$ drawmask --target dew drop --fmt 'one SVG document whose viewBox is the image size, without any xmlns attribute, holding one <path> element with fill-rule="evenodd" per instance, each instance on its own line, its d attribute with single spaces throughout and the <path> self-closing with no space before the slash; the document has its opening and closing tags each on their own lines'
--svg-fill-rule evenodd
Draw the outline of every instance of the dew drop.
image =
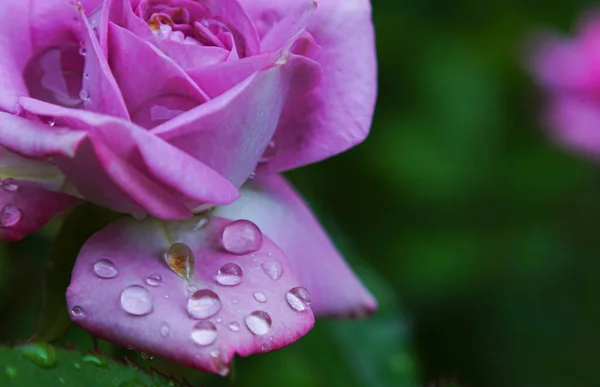
<svg viewBox="0 0 600 387">
<path fill-rule="evenodd" d="M 71 311 L 72 315 L 76 317 L 82 316 L 84 312 L 82 307 L 77 305 L 71 309 Z"/>
<path fill-rule="evenodd" d="M 210 352 L 210 356 L 214 358 L 218 358 L 220 354 L 221 353 L 217 350 L 213 350 Z"/>
<path fill-rule="evenodd" d="M 246 317 L 245 322 L 247 327 L 253 334 L 258 335 L 263 335 L 269 332 L 272 322 L 271 318 L 266 312 L 262 311 L 255 311 Z"/>
<path fill-rule="evenodd" d="M 150 361 L 148 360 L 153 360 L 154 356 L 148 353 L 143 352 L 141 353 L 141 357 L 143 360 Z"/>
<path fill-rule="evenodd" d="M 20 209 L 18 209 L 15 205 L 11 204 L 6 204 L 0 211 L 0 227 L 6 228 L 16 226 L 14 225 L 18 224 L 22 217 L 22 213 Z"/>
<path fill-rule="evenodd" d="M 86 56 L 87 52 L 86 48 L 84 46 L 80 46 L 79 51 L 78 51 L 81 56 Z"/>
<path fill-rule="evenodd" d="M 235 322 L 233 322 L 228 325 L 228 327 L 229 329 L 234 332 L 238 332 L 240 330 L 240 326 L 239 323 Z"/>
<path fill-rule="evenodd" d="M 243 275 L 242 270 L 239 265 L 232 263 L 227 263 L 220 268 L 217 274 L 216 280 L 218 284 L 225 286 L 234 286 L 240 284 L 242 281 L 242 277 Z"/>
<path fill-rule="evenodd" d="M 17 369 L 11 366 L 6 366 L 4 370 L 6 375 L 11 379 L 14 379 L 17 375 Z"/>
<path fill-rule="evenodd" d="M 159 286 L 163 284 L 163 279 L 161 274 L 157 273 L 152 273 L 147 277 L 145 282 L 149 285 L 155 287 Z"/>
<path fill-rule="evenodd" d="M 87 101 L 91 98 L 89 98 L 89 94 L 86 89 L 81 89 L 79 93 L 80 100 Z"/>
<path fill-rule="evenodd" d="M 215 342 L 217 335 L 217 328 L 212 322 L 208 321 L 200 321 L 193 327 L 191 335 L 193 341 L 199 345 L 203 346 L 207 346 Z"/>
<path fill-rule="evenodd" d="M 56 353 L 53 347 L 46 343 L 31 343 L 15 348 L 15 350 L 21 353 L 23 357 L 24 357 L 32 362 L 42 368 L 53 368 L 56 364 Z"/>
<path fill-rule="evenodd" d="M 2 189 L 8 192 L 14 192 L 18 191 L 18 187 L 19 188 L 14 179 L 10 178 L 5 178 L 7 179 L 0 180 L 0 185 Z"/>
<path fill-rule="evenodd" d="M 195 260 L 194 254 L 190 248 L 190 247 L 182 243 L 175 243 L 170 246 L 165 255 L 165 259 L 168 266 L 178 275 L 185 280 L 189 281 L 193 273 Z"/>
<path fill-rule="evenodd" d="M 224 249 L 227 251 L 234 254 L 240 255 L 257 251 L 260 247 L 262 243 L 262 234 L 259 228 L 252 221 L 240 219 L 232 222 L 224 228 L 222 236 L 222 241 Z"/>
<path fill-rule="evenodd" d="M 192 229 L 193 231 L 197 231 L 204 227 L 208 222 L 208 218 L 203 216 L 198 219 L 198 220 L 194 225 Z"/>
<path fill-rule="evenodd" d="M 142 286 L 138 285 L 131 285 L 123 290 L 121 293 L 120 300 L 121 306 L 127 313 L 138 316 L 146 315 L 153 311 L 153 301 L 150 292 Z"/>
<path fill-rule="evenodd" d="M 310 294 L 306 288 L 300 287 L 295 287 L 290 290 L 286 295 L 287 301 L 291 308 L 299 312 L 303 311 L 307 309 L 311 302 L 310 298 Z"/>
<path fill-rule="evenodd" d="M 168 324 L 167 323 L 163 323 L 160 328 L 160 335 L 164 338 L 165 338 L 169 335 L 170 331 L 170 328 Z"/>
<path fill-rule="evenodd" d="M 268 262 L 264 262 L 261 266 L 264 272 L 273 280 L 277 280 L 282 277 L 283 272 L 283 268 L 281 264 L 279 262 L 275 261 L 266 261 Z"/>
<path fill-rule="evenodd" d="M 216 321 L 217 323 L 221 323 L 222 322 L 222 318 L 217 318 Z"/>
<path fill-rule="evenodd" d="M 264 303 L 267 301 L 267 297 L 265 293 L 261 292 L 255 292 L 253 295 L 254 299 L 259 302 Z"/>
<path fill-rule="evenodd" d="M 206 319 L 216 314 L 220 310 L 222 305 L 219 296 L 214 292 L 208 289 L 203 289 L 195 292 L 188 300 L 188 312 L 193 318 L 200 319 Z"/>
<path fill-rule="evenodd" d="M 47 123 L 50 127 L 54 127 L 56 123 L 55 119 L 52 118 L 48 120 Z"/>
<path fill-rule="evenodd" d="M 164 296 L 165 299 L 170 299 L 170 295 L 166 294 Z"/>
<path fill-rule="evenodd" d="M 96 275 L 101 278 L 106 279 L 114 278 L 118 275 L 118 271 L 116 267 L 112 261 L 108 259 L 103 258 L 95 262 L 93 266 L 93 270 Z"/>
<path fill-rule="evenodd" d="M 260 163 L 264 163 L 269 161 L 273 159 L 276 155 L 278 151 L 278 147 L 276 142 L 275 140 L 271 140 L 259 160 Z"/>
<path fill-rule="evenodd" d="M 80 363 L 76 362 L 73 363 L 74 368 L 78 369 L 82 368 L 81 367 Z"/>
<path fill-rule="evenodd" d="M 100 368 L 107 368 L 108 364 L 107 360 L 105 358 L 95 355 L 91 354 L 87 354 L 82 357 L 82 361 L 85 363 L 92 364 Z"/>
</svg>

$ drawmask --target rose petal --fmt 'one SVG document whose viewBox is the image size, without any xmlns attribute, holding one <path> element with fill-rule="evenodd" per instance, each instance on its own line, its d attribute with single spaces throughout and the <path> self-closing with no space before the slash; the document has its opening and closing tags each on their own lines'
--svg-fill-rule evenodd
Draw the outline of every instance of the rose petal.
<svg viewBox="0 0 600 387">
<path fill-rule="evenodd" d="M 242 218 L 251 220 L 283 250 L 288 257 L 300 281 L 311 293 L 313 311 L 318 315 L 349 316 L 362 316 L 372 313 L 377 307 L 376 301 L 352 272 L 331 242 L 301 197 L 279 175 L 259 177 L 255 180 L 248 183 L 242 188 L 242 197 L 232 205 L 216 208 L 214 215 L 232 219 Z"/>
<path fill-rule="evenodd" d="M 308 332 L 315 322 L 310 307 L 300 311 L 293 310 L 287 300 L 287 292 L 300 285 L 281 250 L 265 237 L 259 250 L 255 253 L 239 256 L 223 251 L 221 238 L 224 229 L 231 221 L 214 217 L 201 230 L 195 230 L 194 222 L 163 222 L 150 218 L 143 221 L 122 220 L 112 224 L 93 236 L 82 248 L 73 270 L 71 283 L 67 291 L 67 300 L 72 320 L 94 335 L 106 340 L 175 361 L 188 366 L 225 375 L 228 371 L 228 365 L 235 354 L 243 356 L 278 349 L 295 341 Z M 174 242 L 185 243 L 195 254 L 195 267 L 189 284 L 165 264 L 164 254 Z M 203 293 L 214 292 L 219 298 L 220 307 L 215 303 L 196 310 L 195 317 L 187 310 L 190 297 L 198 289 Z M 225 264 L 238 264 L 242 272 L 241 283 L 234 285 L 220 285 L 216 279 L 219 271 Z M 282 275 L 274 281 L 262 266 L 275 263 L 281 265 Z M 268 314 L 271 324 L 261 324 L 260 313 L 252 313 L 258 311 Z M 194 326 L 201 331 L 194 333 Z"/>
</svg>

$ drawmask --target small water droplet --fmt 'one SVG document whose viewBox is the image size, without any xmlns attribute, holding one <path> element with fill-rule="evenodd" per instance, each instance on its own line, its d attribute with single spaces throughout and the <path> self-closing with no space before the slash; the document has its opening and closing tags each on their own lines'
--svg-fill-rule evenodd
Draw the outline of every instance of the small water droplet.
<svg viewBox="0 0 600 387">
<path fill-rule="evenodd" d="M 162 285 L 163 281 L 162 275 L 158 273 L 151 273 L 146 279 L 146 283 L 151 286 L 156 287 Z"/>
<path fill-rule="evenodd" d="M 267 295 L 262 292 L 255 292 L 253 295 L 255 300 L 259 302 L 264 303 L 267 301 Z"/>
<path fill-rule="evenodd" d="M 261 346 L 261 350 L 264 352 L 268 352 L 269 350 L 269 346 L 266 344 L 262 344 Z"/>
<path fill-rule="evenodd" d="M 206 346 L 214 343 L 217 337 L 217 329 L 215 325 L 209 321 L 200 321 L 193 327 L 191 335 L 194 342 L 202 346 Z"/>
<path fill-rule="evenodd" d="M 261 266 L 264 272 L 273 280 L 277 280 L 282 277 L 283 272 L 283 268 L 282 266 L 279 262 L 275 261 L 266 261 L 268 262 L 264 262 Z"/>
<path fill-rule="evenodd" d="M 237 304 L 238 302 L 238 300 L 237 299 L 233 299 L 232 302 L 233 304 Z"/>
<path fill-rule="evenodd" d="M 89 79 L 90 75 L 89 77 L 89 73 L 84 73 L 83 77 L 86 79 Z"/>
<path fill-rule="evenodd" d="M 82 361 L 85 363 L 92 364 L 98 367 L 103 368 L 107 368 L 108 364 L 107 360 L 105 358 L 92 354 L 87 354 L 82 357 Z"/>
<path fill-rule="evenodd" d="M 89 99 L 89 94 L 86 89 L 81 89 L 79 93 L 79 95 L 80 99 L 84 101 L 88 101 Z"/>
<path fill-rule="evenodd" d="M 16 183 L 14 179 L 10 178 L 5 178 L 7 179 L 0 180 L 0 185 L 2 189 L 8 192 L 14 192 L 18 191 L 19 187 Z"/>
<path fill-rule="evenodd" d="M 203 216 L 198 219 L 198 220 L 195 224 L 192 229 L 193 231 L 197 231 L 204 227 L 208 222 L 208 218 Z"/>
<path fill-rule="evenodd" d="M 277 144 L 275 140 L 271 140 L 267 146 L 263 154 L 259 160 L 260 163 L 264 163 L 269 161 L 273 159 L 276 155 L 278 152 L 278 148 Z"/>
<path fill-rule="evenodd" d="M 163 323 L 160 328 L 160 332 L 161 336 L 165 338 L 168 337 L 168 336 L 170 332 L 170 328 L 168 324 L 167 323 Z"/>
<path fill-rule="evenodd" d="M 75 305 L 71 310 L 72 315 L 77 317 L 82 316 L 84 312 L 82 307 Z"/>
<path fill-rule="evenodd" d="M 182 243 L 175 243 L 170 246 L 165 255 L 165 259 L 168 266 L 179 276 L 189 282 L 194 270 L 195 259 L 194 254 L 190 248 L 190 247 Z"/>
<path fill-rule="evenodd" d="M 246 317 L 245 322 L 247 327 L 253 334 L 258 335 L 263 335 L 269 332 L 272 322 L 271 318 L 266 312 L 262 311 L 255 311 Z"/>
<path fill-rule="evenodd" d="M 47 122 L 47 123 L 50 127 L 54 127 L 56 123 L 55 119 L 53 117 L 51 120 L 50 118 Z"/>
<path fill-rule="evenodd" d="M 221 323 L 222 322 L 222 318 L 217 318 L 216 321 L 217 323 Z"/>
<path fill-rule="evenodd" d="M 0 211 L 0 227 L 6 228 L 16 226 L 14 225 L 18 224 L 22 217 L 22 211 L 13 204 L 6 204 Z"/>
<path fill-rule="evenodd" d="M 120 301 L 122 309 L 128 313 L 133 315 L 140 316 L 149 314 L 153 309 L 153 301 L 150 292 L 142 286 L 138 285 L 132 285 L 127 287 L 121 292 Z"/>
<path fill-rule="evenodd" d="M 300 287 L 295 287 L 290 290 L 286 295 L 287 302 L 294 310 L 299 312 L 303 311 L 307 309 L 311 302 L 310 298 L 310 294 L 306 288 Z"/>
<path fill-rule="evenodd" d="M 101 278 L 106 279 L 110 279 L 115 277 L 118 275 L 118 271 L 116 267 L 112 261 L 108 259 L 104 258 L 95 262 L 93 266 L 93 270 L 96 275 Z"/>
<path fill-rule="evenodd" d="M 167 294 L 165 294 L 164 297 L 166 299 L 170 299 L 170 296 Z"/>
<path fill-rule="evenodd" d="M 228 327 L 229 329 L 234 332 L 238 332 L 240 330 L 240 326 L 239 323 L 235 322 L 233 322 L 228 325 Z"/>
<path fill-rule="evenodd" d="M 14 379 L 17 375 L 17 369 L 11 366 L 6 366 L 4 372 L 5 370 L 5 373 L 9 378 Z"/>
<path fill-rule="evenodd" d="M 232 263 L 227 263 L 220 268 L 217 274 L 216 280 L 218 284 L 225 286 L 234 286 L 240 284 L 242 281 L 242 277 L 243 275 L 242 270 L 239 265 Z"/>
<path fill-rule="evenodd" d="M 213 350 L 210 352 L 210 356 L 214 358 L 215 358 L 219 357 L 220 353 L 218 350 Z"/>
<path fill-rule="evenodd" d="M 257 174 L 253 171 L 252 173 L 251 171 L 248 177 L 249 180 L 251 180 L 255 179 L 256 175 Z"/>
<path fill-rule="evenodd" d="M 154 356 L 148 353 L 143 352 L 141 353 L 141 357 L 143 360 L 150 361 L 148 360 L 153 360 Z"/>
<path fill-rule="evenodd" d="M 86 48 L 84 46 L 80 46 L 79 50 L 79 54 L 82 56 L 86 56 L 87 52 Z"/>
<path fill-rule="evenodd" d="M 252 221 L 241 219 L 232 222 L 224 228 L 222 236 L 222 241 L 224 249 L 227 251 L 234 254 L 241 255 L 252 252 L 257 251 L 260 247 L 262 243 L 262 234 L 259 228 Z"/>
<path fill-rule="evenodd" d="M 23 357 L 24 357 L 32 362 L 42 368 L 53 368 L 56 364 L 56 353 L 53 347 L 46 343 L 31 343 L 15 348 L 15 350 L 21 353 Z"/>
<path fill-rule="evenodd" d="M 78 369 L 82 368 L 81 367 L 80 363 L 76 362 L 73 363 L 74 368 Z"/>
<path fill-rule="evenodd" d="M 206 319 L 216 314 L 220 310 L 222 305 L 219 296 L 214 292 L 208 289 L 203 289 L 195 292 L 188 300 L 188 312 L 193 318 L 200 319 Z"/>
</svg>

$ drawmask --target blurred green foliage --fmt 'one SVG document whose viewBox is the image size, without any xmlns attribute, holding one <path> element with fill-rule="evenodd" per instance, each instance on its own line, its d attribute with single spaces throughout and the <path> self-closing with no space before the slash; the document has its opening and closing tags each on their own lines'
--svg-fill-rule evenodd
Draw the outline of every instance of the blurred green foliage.
<svg viewBox="0 0 600 387">
<path fill-rule="evenodd" d="M 593 1 L 505 0 L 499 3 L 470 0 L 373 0 L 380 68 L 379 101 L 371 136 L 364 144 L 340 156 L 290 173 L 290 177 L 309 201 L 364 280 L 379 298 L 383 309 L 369 321 L 321 321 L 308 336 L 284 350 L 235 361 L 234 376 L 228 379 L 206 375 L 157 359 L 144 362 L 137 353 L 100 342 L 100 349 L 115 358 L 130 358 L 137 363 L 208 386 L 380 386 L 547 387 L 600 387 L 600 376 L 595 367 L 600 351 L 600 305 L 595 296 L 600 293 L 600 203 L 600 165 L 572 154 L 549 141 L 538 121 L 543 100 L 524 69 L 527 40 L 541 28 L 553 27 L 565 31 L 573 30 L 576 19 Z M 34 332 L 35 314 L 41 303 L 42 275 L 50 247 L 50 230 L 0 250 L 0 342 L 25 340 Z M 73 326 L 64 341 L 86 350 L 94 348 L 90 336 Z"/>
</svg>

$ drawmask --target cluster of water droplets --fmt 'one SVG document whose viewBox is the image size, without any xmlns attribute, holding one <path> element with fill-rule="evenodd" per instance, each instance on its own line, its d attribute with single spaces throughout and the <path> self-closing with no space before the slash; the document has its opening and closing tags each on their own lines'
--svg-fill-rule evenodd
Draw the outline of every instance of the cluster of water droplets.
<svg viewBox="0 0 600 387">
<path fill-rule="evenodd" d="M 16 205 L 11 203 L 7 203 L 0 208 L 0 228 L 8 228 L 16 226 L 20 222 L 22 218 L 22 212 Z M 12 178 L 7 178 L 3 179 L 0 179 L 0 188 L 6 192 L 10 193 L 14 193 L 18 191 L 19 187 L 16 183 Z"/>
</svg>

